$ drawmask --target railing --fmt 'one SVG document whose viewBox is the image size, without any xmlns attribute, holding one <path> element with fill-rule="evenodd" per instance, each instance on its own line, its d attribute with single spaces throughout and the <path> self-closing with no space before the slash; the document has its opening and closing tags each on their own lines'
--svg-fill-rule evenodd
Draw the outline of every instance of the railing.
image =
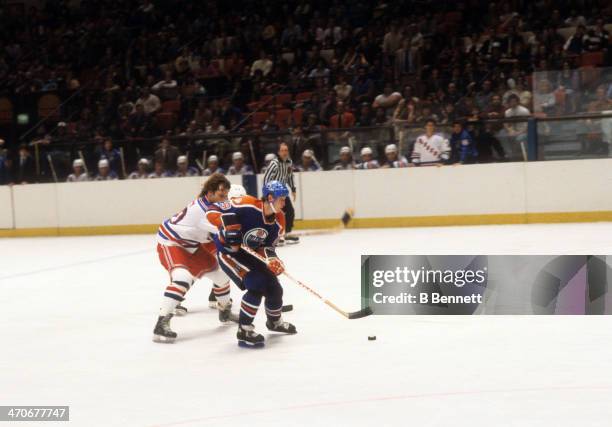
<svg viewBox="0 0 612 427">
<path fill-rule="evenodd" d="M 385 126 L 338 129 L 320 128 L 301 131 L 297 129 L 274 132 L 202 134 L 174 136 L 169 138 L 172 144 L 179 149 L 180 153 L 188 156 L 190 165 L 199 169 L 205 168 L 208 156 L 216 154 L 225 170 L 231 163 L 232 154 L 237 151 L 242 152 L 246 163 L 251 164 L 255 172 L 261 171 L 266 153 L 276 153 L 280 142 L 288 143 L 294 163 L 299 165 L 303 150 L 311 149 L 324 170 L 332 169 L 339 160 L 339 152 L 342 147 L 349 147 L 354 163 L 360 163 L 360 150 L 366 146 L 372 149 L 374 158 L 384 163 L 386 145 L 393 143 L 398 147 L 399 153 L 409 159 L 416 138 L 424 132 L 423 124 L 404 126 Z M 612 140 L 612 114 L 586 114 L 567 117 L 543 118 L 529 117 L 508 119 L 467 121 L 466 126 L 477 146 L 479 154 L 473 163 L 599 158 L 609 157 Z M 83 158 L 91 176 L 97 172 L 97 162 L 103 155 L 104 139 L 85 141 L 68 138 L 55 139 L 48 143 L 37 141 L 32 144 L 39 182 L 65 181 L 72 170 L 73 159 Z M 119 159 L 111 164 L 121 179 L 136 169 L 139 158 L 148 158 L 151 166 L 161 138 L 113 140 L 113 148 Z M 448 139 L 453 128 L 449 123 L 436 126 L 436 132 Z"/>
</svg>

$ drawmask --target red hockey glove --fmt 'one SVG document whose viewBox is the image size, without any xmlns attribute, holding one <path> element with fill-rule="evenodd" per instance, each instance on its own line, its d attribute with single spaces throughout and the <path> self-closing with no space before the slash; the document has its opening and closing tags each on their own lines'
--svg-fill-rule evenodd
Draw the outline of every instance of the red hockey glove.
<svg viewBox="0 0 612 427">
<path fill-rule="evenodd" d="M 267 266 L 269 270 L 278 276 L 284 272 L 284 265 L 280 259 L 274 257 L 272 258 L 268 258 L 267 262 Z"/>
</svg>

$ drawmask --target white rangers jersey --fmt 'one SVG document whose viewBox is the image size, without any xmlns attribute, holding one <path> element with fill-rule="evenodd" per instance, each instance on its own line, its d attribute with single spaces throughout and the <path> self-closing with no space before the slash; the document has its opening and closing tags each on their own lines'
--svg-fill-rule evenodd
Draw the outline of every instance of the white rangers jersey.
<svg viewBox="0 0 612 427">
<path fill-rule="evenodd" d="M 157 238 L 158 243 L 168 246 L 179 246 L 192 253 L 195 252 L 200 245 L 212 242 L 212 238 L 211 233 L 217 233 L 219 230 L 206 219 L 206 212 L 211 204 L 205 196 L 193 201 L 185 208 L 171 218 L 164 221 L 158 229 Z"/>
<path fill-rule="evenodd" d="M 429 137 L 425 134 L 417 137 L 411 157 L 413 163 L 417 164 L 422 163 L 428 163 L 444 161 L 448 160 L 450 157 L 450 146 L 447 139 L 439 135 L 435 134 Z"/>
</svg>

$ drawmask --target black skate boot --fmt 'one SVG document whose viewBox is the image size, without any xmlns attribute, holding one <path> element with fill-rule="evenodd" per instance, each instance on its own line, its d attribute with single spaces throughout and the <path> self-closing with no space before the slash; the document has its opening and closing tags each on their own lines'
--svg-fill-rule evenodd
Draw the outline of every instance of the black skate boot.
<svg viewBox="0 0 612 427">
<path fill-rule="evenodd" d="M 229 302 L 226 306 L 219 302 L 215 303 L 219 312 L 219 321 L 222 323 L 233 322 L 238 323 L 239 316 L 231 312 L 232 303 L 231 298 Z"/>
<path fill-rule="evenodd" d="M 217 302 L 216 297 L 213 290 L 211 289 L 208 300 L 209 302 L 209 308 L 217 309 Z"/>
<path fill-rule="evenodd" d="M 286 244 L 295 244 L 299 243 L 300 240 L 299 237 L 291 234 L 289 234 L 285 235 Z"/>
<path fill-rule="evenodd" d="M 266 322 L 266 327 L 270 330 L 276 332 L 284 333 L 289 334 L 296 334 L 297 331 L 294 325 L 288 322 L 286 322 L 281 319 L 276 321 L 272 321 L 268 319 Z"/>
<path fill-rule="evenodd" d="M 169 314 L 166 316 L 159 316 L 157 323 L 154 329 L 154 334 L 153 341 L 160 343 L 173 343 L 177 336 L 175 332 L 170 329 L 170 321 L 173 315 L 174 314 Z"/>
<path fill-rule="evenodd" d="M 174 311 L 174 315 L 182 317 L 183 316 L 187 315 L 188 311 L 188 309 L 180 304 L 178 305 L 177 305 Z"/>
<path fill-rule="evenodd" d="M 264 336 L 254 331 L 254 325 L 239 325 L 237 334 L 238 344 L 240 347 L 249 348 L 258 348 L 264 346 Z"/>
</svg>

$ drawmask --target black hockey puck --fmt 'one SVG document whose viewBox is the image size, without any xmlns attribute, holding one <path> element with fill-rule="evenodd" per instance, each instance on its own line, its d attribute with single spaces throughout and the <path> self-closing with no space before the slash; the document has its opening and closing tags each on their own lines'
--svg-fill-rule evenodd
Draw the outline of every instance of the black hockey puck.
<svg viewBox="0 0 612 427">
<path fill-rule="evenodd" d="M 286 305 L 282 306 L 282 312 L 289 312 L 293 310 L 293 305 L 291 304 Z"/>
<path fill-rule="evenodd" d="M 376 340 L 376 336 L 368 336 L 368 340 L 372 341 Z"/>
</svg>

